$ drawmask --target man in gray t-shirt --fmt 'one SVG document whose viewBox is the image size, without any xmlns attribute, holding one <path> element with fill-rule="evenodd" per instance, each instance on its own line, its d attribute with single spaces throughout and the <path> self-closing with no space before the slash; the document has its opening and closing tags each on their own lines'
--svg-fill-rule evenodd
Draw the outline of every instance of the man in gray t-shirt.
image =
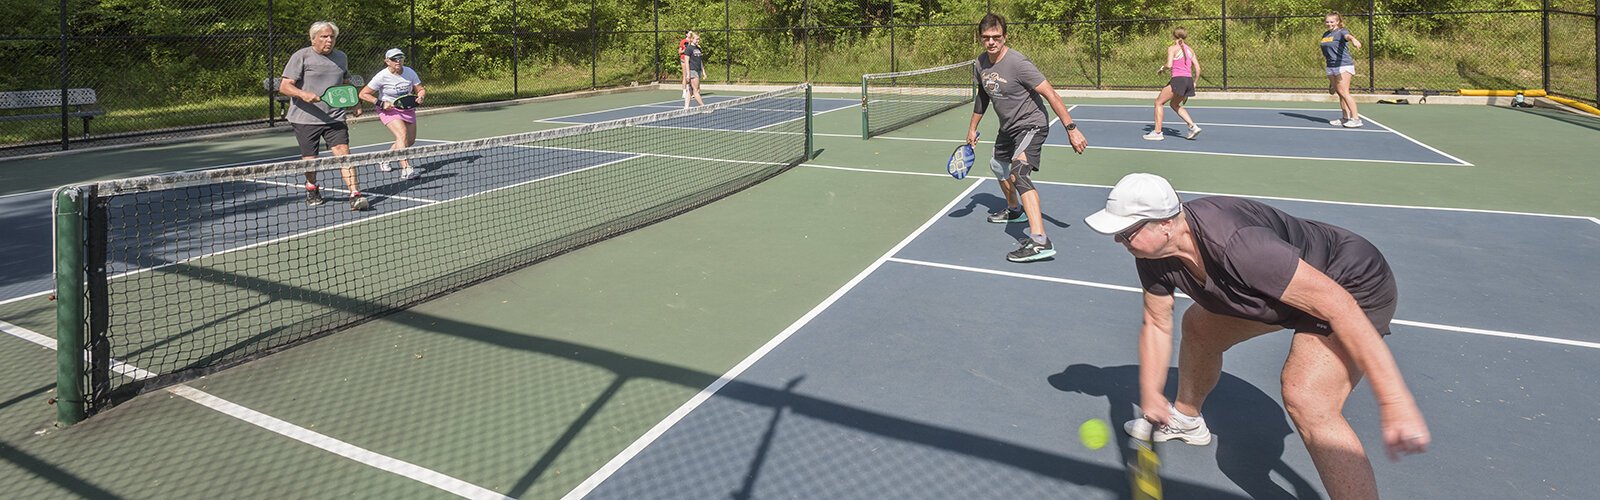
<svg viewBox="0 0 1600 500">
<path fill-rule="evenodd" d="M 309 32 L 311 45 L 292 53 L 283 71 L 279 93 L 291 97 L 291 105 L 285 117 L 294 129 L 302 159 L 313 159 L 317 157 L 320 142 L 326 142 L 333 156 L 349 155 L 349 139 L 345 109 L 332 107 L 321 101 L 320 95 L 330 87 L 347 83 L 356 83 L 348 71 L 348 59 L 345 53 L 333 48 L 339 29 L 333 22 L 320 21 L 311 25 Z M 353 167 L 346 167 L 341 173 L 349 193 L 352 210 L 367 210 L 370 204 L 359 191 L 357 173 Z M 307 203 L 314 206 L 324 203 L 314 170 L 306 174 Z M 351 109 L 350 115 L 359 116 L 362 110 L 358 106 Z"/>
<path fill-rule="evenodd" d="M 1063 122 L 1074 150 L 1081 154 L 1087 144 L 1056 92 L 1036 66 L 1025 55 L 1005 45 L 1006 27 L 1004 18 L 992 13 L 985 16 L 979 24 L 979 34 L 986 52 L 978 57 L 975 65 L 974 80 L 979 87 L 966 141 L 975 146 L 977 142 L 977 127 L 991 103 L 1001 123 L 995 139 L 994 154 L 989 163 L 1007 201 L 1007 207 L 989 215 L 988 221 L 996 223 L 1026 222 L 1029 226 L 1029 236 L 1018 241 L 1022 246 L 1006 255 L 1008 260 L 1014 262 L 1031 262 L 1051 257 L 1056 253 L 1044 230 L 1038 195 L 1030 179 L 1031 172 L 1039 168 L 1041 151 L 1049 129 L 1049 122 L 1043 106 L 1046 100 Z"/>
</svg>

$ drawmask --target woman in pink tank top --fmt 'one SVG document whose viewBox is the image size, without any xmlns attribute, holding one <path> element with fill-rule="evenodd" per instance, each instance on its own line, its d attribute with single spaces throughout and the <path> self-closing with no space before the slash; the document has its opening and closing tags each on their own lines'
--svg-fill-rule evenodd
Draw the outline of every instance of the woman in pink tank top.
<svg viewBox="0 0 1600 500">
<path fill-rule="evenodd" d="M 1165 61 L 1157 74 L 1170 70 L 1171 78 L 1166 86 L 1162 88 L 1155 102 L 1154 117 L 1155 121 L 1152 130 L 1142 137 L 1147 140 L 1161 140 L 1166 137 L 1162 126 L 1164 115 L 1163 106 L 1169 104 L 1188 126 L 1188 130 L 1184 137 L 1193 140 L 1202 130 L 1192 119 L 1187 109 L 1182 106 L 1188 98 L 1195 95 L 1194 81 L 1200 69 L 1193 50 L 1186 44 L 1187 32 L 1186 28 L 1180 26 L 1173 30 L 1174 44 L 1168 47 Z"/>
</svg>

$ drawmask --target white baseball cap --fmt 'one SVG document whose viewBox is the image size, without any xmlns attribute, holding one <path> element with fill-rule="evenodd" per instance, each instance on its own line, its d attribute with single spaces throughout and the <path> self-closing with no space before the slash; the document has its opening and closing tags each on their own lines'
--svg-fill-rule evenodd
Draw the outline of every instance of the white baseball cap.
<svg viewBox="0 0 1600 500">
<path fill-rule="evenodd" d="M 404 52 L 398 48 L 390 48 L 385 54 L 385 59 L 391 59 L 397 56 L 404 56 Z"/>
<path fill-rule="evenodd" d="M 1107 199 L 1105 208 L 1085 218 L 1085 222 L 1096 232 L 1109 235 L 1122 231 L 1144 220 L 1165 219 L 1177 215 L 1181 206 L 1181 200 L 1166 179 L 1153 174 L 1143 173 L 1133 173 L 1125 176 L 1113 187 Z"/>
</svg>

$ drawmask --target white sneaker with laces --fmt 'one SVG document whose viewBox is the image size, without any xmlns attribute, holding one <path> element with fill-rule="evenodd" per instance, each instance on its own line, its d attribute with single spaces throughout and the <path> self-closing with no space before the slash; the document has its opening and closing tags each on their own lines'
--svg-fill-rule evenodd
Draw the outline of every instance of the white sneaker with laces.
<svg viewBox="0 0 1600 500">
<path fill-rule="evenodd" d="M 384 162 L 379 165 L 379 170 L 382 172 L 390 172 L 394 170 L 392 166 L 389 162 Z"/>
<path fill-rule="evenodd" d="M 420 174 L 412 167 L 408 166 L 403 169 L 401 173 L 400 178 L 404 180 L 408 180 L 417 178 Z"/>
<path fill-rule="evenodd" d="M 1185 138 L 1189 140 L 1193 140 L 1197 135 L 1203 131 L 1203 129 L 1197 125 L 1188 129 L 1188 133 Z"/>
<path fill-rule="evenodd" d="M 1346 121 L 1342 126 L 1346 128 L 1359 128 L 1364 125 L 1360 117 L 1355 119 Z"/>
<path fill-rule="evenodd" d="M 1329 124 L 1335 126 L 1344 126 L 1346 121 L 1343 117 L 1339 119 L 1329 121 Z"/>
<path fill-rule="evenodd" d="M 1208 445 L 1212 440 L 1212 436 L 1204 421 L 1203 416 L 1192 417 L 1182 416 L 1173 409 L 1173 417 L 1167 425 L 1155 430 L 1154 441 L 1159 442 L 1165 442 L 1171 440 L 1178 440 L 1193 445 L 1201 446 Z M 1136 418 L 1125 422 L 1124 431 L 1131 437 L 1138 439 L 1144 439 L 1151 434 L 1152 426 L 1146 419 Z M 1178 420 L 1192 418 L 1193 423 L 1183 423 Z"/>
<path fill-rule="evenodd" d="M 1159 131 L 1153 131 L 1143 135 L 1142 138 L 1146 140 L 1157 141 L 1164 140 L 1164 135 Z"/>
</svg>

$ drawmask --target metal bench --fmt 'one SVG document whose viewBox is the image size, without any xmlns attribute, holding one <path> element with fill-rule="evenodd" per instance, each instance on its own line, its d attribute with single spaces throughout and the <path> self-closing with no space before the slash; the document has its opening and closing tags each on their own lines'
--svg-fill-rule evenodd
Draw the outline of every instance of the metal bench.
<svg viewBox="0 0 1600 500">
<path fill-rule="evenodd" d="M 283 119 L 291 103 L 289 97 L 278 92 L 282 78 L 280 77 L 271 77 L 264 79 L 263 87 L 276 105 L 273 111 L 273 115 L 278 119 Z"/>
<path fill-rule="evenodd" d="M 0 110 L 44 108 L 57 108 L 55 112 L 17 115 L 0 115 L 0 122 L 42 119 L 60 118 L 61 90 L 48 90 L 18 91 L 0 92 Z M 68 89 L 67 96 L 67 105 L 71 107 L 68 116 L 82 119 L 83 136 L 87 137 L 90 133 L 90 119 L 106 113 L 102 109 L 91 107 L 97 104 L 96 92 L 91 88 Z"/>
</svg>

